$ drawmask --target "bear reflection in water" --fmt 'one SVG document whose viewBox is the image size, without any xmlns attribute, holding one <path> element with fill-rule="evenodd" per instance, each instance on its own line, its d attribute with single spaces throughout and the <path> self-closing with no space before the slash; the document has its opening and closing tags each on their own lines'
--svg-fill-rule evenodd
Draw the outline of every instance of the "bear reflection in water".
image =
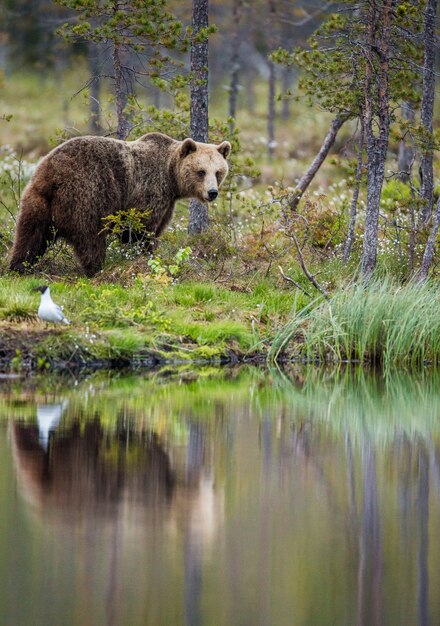
<svg viewBox="0 0 440 626">
<path fill-rule="evenodd" d="M 17 422 L 13 426 L 13 447 L 21 490 L 26 500 L 34 505 L 49 507 L 69 516 L 87 513 L 111 513 L 113 507 L 123 501 L 144 504 L 157 508 L 167 505 L 171 501 L 177 480 L 172 470 L 169 457 L 155 433 L 150 431 L 135 432 L 120 426 L 111 435 L 104 431 L 98 418 L 84 423 L 73 421 L 65 429 L 50 433 L 47 446 L 42 445 L 41 434 L 36 426 Z"/>
</svg>

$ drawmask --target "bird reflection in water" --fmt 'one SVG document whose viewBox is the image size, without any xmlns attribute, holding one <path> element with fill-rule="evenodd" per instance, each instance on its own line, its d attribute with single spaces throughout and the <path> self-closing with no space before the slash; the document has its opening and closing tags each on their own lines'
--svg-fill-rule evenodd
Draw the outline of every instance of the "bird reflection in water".
<svg viewBox="0 0 440 626">
<path fill-rule="evenodd" d="M 31 511 L 62 541 L 74 541 L 76 550 L 87 563 L 85 571 L 91 577 L 96 564 L 104 559 L 108 564 L 106 570 L 107 623 L 114 623 L 123 602 L 123 572 L 129 551 L 137 546 L 134 562 L 143 558 L 147 569 L 152 556 L 157 550 L 164 532 L 175 545 L 182 539 L 184 545 L 183 564 L 185 572 L 185 614 L 192 623 L 198 623 L 200 612 L 201 582 L 200 574 L 203 548 L 214 539 L 216 529 L 222 518 L 223 502 L 222 494 L 215 489 L 211 474 L 204 466 L 205 460 L 203 427 L 190 423 L 188 430 L 188 446 L 168 451 L 156 432 L 135 428 L 135 422 L 120 416 L 114 429 L 104 428 L 98 414 L 91 419 L 69 416 L 66 402 L 54 405 L 40 405 L 37 410 L 38 426 L 16 421 L 12 426 L 12 441 L 20 491 L 31 506 Z M 161 569 L 166 570 L 166 563 L 156 562 L 156 573 L 159 578 Z"/>
</svg>

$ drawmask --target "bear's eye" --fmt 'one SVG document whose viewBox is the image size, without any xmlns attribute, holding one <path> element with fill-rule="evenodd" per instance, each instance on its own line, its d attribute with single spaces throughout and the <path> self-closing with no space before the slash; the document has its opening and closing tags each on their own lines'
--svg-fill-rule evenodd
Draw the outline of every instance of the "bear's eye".
<svg viewBox="0 0 440 626">
<path fill-rule="evenodd" d="M 219 171 L 216 172 L 216 177 L 217 181 L 220 181 L 221 177 L 221 172 Z"/>
<path fill-rule="evenodd" d="M 206 174 L 206 171 L 204 170 L 199 170 L 197 173 L 198 177 L 200 178 L 204 178 Z"/>
</svg>

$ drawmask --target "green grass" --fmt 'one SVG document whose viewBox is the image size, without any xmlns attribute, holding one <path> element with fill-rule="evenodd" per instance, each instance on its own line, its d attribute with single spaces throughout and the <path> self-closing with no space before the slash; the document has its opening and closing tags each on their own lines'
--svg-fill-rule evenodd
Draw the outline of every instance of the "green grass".
<svg viewBox="0 0 440 626">
<path fill-rule="evenodd" d="M 135 360 L 149 354 L 173 360 L 215 360 L 231 351 L 237 354 L 269 353 L 269 360 L 276 361 L 287 347 L 290 354 L 312 360 L 339 362 L 347 360 L 380 364 L 387 368 L 392 366 L 419 367 L 427 363 L 437 364 L 440 360 L 440 288 L 434 282 L 399 286 L 387 279 L 371 283 L 368 287 L 358 284 L 336 289 L 329 303 L 319 298 L 309 302 L 303 295 L 281 290 L 267 281 L 260 281 L 252 288 L 240 291 L 225 288 L 214 284 L 189 282 L 163 285 L 144 277 L 135 278 L 128 287 L 80 279 L 70 283 L 52 283 L 51 289 L 54 300 L 64 306 L 66 315 L 73 321 L 70 327 L 57 327 L 48 333 L 36 315 L 40 295 L 31 291 L 41 281 L 36 278 L 18 278 L 6 276 L 0 279 L 0 324 L 4 329 L 45 334 L 32 349 L 37 358 L 54 357 L 69 360 L 69 356 L 75 355 L 85 362 L 95 359 L 106 360 Z"/>
<path fill-rule="evenodd" d="M 126 286 L 108 283 L 99 283 L 81 278 L 68 283 L 60 282 L 49 283 L 54 301 L 64 307 L 65 315 L 72 321 L 70 326 L 47 326 L 36 317 L 40 295 L 31 290 L 43 280 L 36 277 L 16 277 L 7 275 L 0 278 L 0 332 L 16 332 L 30 344 L 29 349 L 34 357 L 67 360 L 73 357 L 83 362 L 94 360 L 135 360 L 150 353 L 159 357 L 180 360 L 217 360 L 231 351 L 242 354 L 265 351 L 273 333 L 284 324 L 291 312 L 295 298 L 290 291 L 283 292 L 268 282 L 258 282 L 254 288 L 241 292 L 210 284 L 190 282 L 161 284 L 151 277 L 139 276 Z"/>
<path fill-rule="evenodd" d="M 379 363 L 387 367 L 394 365 L 421 366 L 427 362 L 437 364 L 440 360 L 440 289 L 433 281 L 422 285 L 414 283 L 398 287 L 388 279 L 371 283 L 368 287 L 358 284 L 336 291 L 329 302 L 315 302 L 315 306 L 304 309 L 288 323 L 276 337 L 271 349 L 270 357 L 276 360 L 283 349 L 292 341 L 296 342 L 298 353 L 310 359 L 315 358 L 334 361 L 352 360 Z"/>
</svg>

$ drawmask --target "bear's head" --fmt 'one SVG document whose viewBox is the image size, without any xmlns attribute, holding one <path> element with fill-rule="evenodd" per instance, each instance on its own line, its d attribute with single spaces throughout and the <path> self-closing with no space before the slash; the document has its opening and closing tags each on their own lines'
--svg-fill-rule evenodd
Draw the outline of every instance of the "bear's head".
<svg viewBox="0 0 440 626">
<path fill-rule="evenodd" d="M 211 202 L 217 198 L 218 190 L 228 173 L 228 165 L 226 160 L 231 151 L 231 145 L 227 140 L 218 145 L 195 142 L 192 138 L 188 138 L 182 141 L 178 149 L 179 153 L 177 172 L 179 186 L 181 197 L 195 198 L 202 202 Z"/>
</svg>

